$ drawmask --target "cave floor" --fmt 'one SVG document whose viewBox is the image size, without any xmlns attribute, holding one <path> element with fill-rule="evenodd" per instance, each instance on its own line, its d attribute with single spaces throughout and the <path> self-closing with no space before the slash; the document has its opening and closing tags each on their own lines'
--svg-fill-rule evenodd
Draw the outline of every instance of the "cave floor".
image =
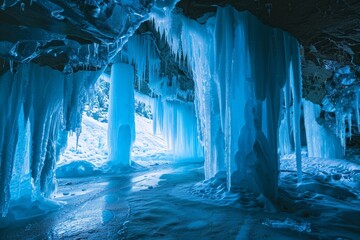
<svg viewBox="0 0 360 240">
<path fill-rule="evenodd" d="M 202 163 L 180 164 L 154 164 L 143 170 L 126 173 L 121 176 L 103 175 L 88 177 L 59 179 L 56 200 L 67 202 L 62 209 L 0 230 L 0 239 L 360 239 L 360 227 L 355 225 L 360 221 L 348 223 L 331 222 L 326 216 L 330 216 L 331 207 L 324 207 L 320 210 L 323 214 L 315 216 L 300 216 L 299 209 L 304 212 L 304 200 L 293 199 L 295 207 L 290 210 L 283 204 L 282 210 L 268 211 L 263 209 L 239 207 L 233 204 L 219 204 L 211 201 L 211 197 L 206 201 L 194 195 L 194 191 L 186 191 L 197 183 L 203 180 L 203 172 Z M 311 223 L 311 232 L 297 231 L 288 226 L 275 228 L 264 224 L 265 219 L 285 219 L 290 218 L 300 222 Z M 347 211 L 342 211 L 340 215 L 352 216 L 352 218 L 359 218 L 359 209 Z"/>
</svg>

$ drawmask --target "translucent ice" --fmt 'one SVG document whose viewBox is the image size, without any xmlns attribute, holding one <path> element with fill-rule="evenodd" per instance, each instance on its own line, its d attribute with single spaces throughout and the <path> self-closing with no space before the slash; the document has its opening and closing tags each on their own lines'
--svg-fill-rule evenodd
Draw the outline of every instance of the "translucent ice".
<svg viewBox="0 0 360 240">
<path fill-rule="evenodd" d="M 122 165 L 130 165 L 130 153 L 132 144 L 135 140 L 134 101 L 134 69 L 132 65 L 121 63 L 116 63 L 112 65 L 111 77 L 110 94 L 109 123 L 108 134 L 109 159 L 112 163 Z"/>
<path fill-rule="evenodd" d="M 292 96 L 296 98 L 296 116 L 294 116 L 294 124 L 296 128 L 296 147 L 299 148 L 299 128 L 301 93 L 301 83 L 299 45 L 295 38 L 277 29 L 273 29 L 264 25 L 249 13 L 235 11 L 232 7 L 217 8 L 216 16 L 209 18 L 204 25 L 176 14 L 160 15 L 153 15 L 155 27 L 167 41 L 173 53 L 186 59 L 189 69 L 192 73 L 195 83 L 195 107 L 200 141 L 204 148 L 205 168 L 205 174 L 206 178 L 214 177 L 219 171 L 226 171 L 228 187 L 244 186 L 250 188 L 256 192 L 263 192 L 268 198 L 276 198 L 277 194 L 278 170 L 278 133 L 282 90 L 286 82 L 290 82 L 291 77 Z M 290 73 L 290 65 L 294 71 Z M 298 162 L 301 163 L 300 155 Z"/>
</svg>

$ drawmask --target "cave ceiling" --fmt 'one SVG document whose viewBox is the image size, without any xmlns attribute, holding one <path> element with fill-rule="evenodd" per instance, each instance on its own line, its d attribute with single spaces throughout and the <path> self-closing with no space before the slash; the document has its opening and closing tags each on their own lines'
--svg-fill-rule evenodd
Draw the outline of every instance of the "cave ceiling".
<svg viewBox="0 0 360 240">
<path fill-rule="evenodd" d="M 94 70 L 106 66 L 111 58 L 117 54 L 118 50 L 137 29 L 142 26 L 136 33 L 141 34 L 147 31 L 154 35 L 155 43 L 160 50 L 161 58 L 169 64 L 167 70 L 183 76 L 184 86 L 194 87 L 192 83 L 186 84 L 191 78 L 191 74 L 179 68 L 166 45 L 146 21 L 148 14 L 157 2 L 148 0 L 128 1 L 102 0 L 75 0 L 21 1 L 13 0 L 3 2 L 0 11 L 0 68 L 2 72 L 14 66 L 19 62 L 33 62 L 69 73 L 80 70 Z M 339 67 L 350 65 L 358 78 L 360 61 L 360 0 L 322 0 L 318 1 L 308 0 L 299 1 L 295 0 L 229 0 L 225 1 L 213 0 L 206 1 L 200 0 L 180 0 L 176 7 L 187 17 L 198 20 L 208 13 L 215 12 L 217 6 L 231 5 L 240 11 L 247 10 L 262 20 L 265 24 L 285 30 L 294 35 L 302 43 L 304 90 L 304 97 L 321 104 L 321 100 L 326 94 L 325 87 L 326 81 L 333 76 L 333 66 Z"/>
</svg>

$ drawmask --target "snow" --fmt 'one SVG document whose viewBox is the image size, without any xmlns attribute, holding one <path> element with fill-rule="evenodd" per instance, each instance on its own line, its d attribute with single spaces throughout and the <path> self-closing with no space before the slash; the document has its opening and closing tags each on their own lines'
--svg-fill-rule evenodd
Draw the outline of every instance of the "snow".
<svg viewBox="0 0 360 240">
<path fill-rule="evenodd" d="M 108 124 L 106 123 L 100 122 L 83 114 L 82 133 L 79 138 L 78 144 L 76 147 L 76 136 L 70 135 L 68 139 L 68 145 L 58 164 L 58 169 L 64 166 L 68 166 L 73 162 L 87 162 L 93 164 L 95 169 L 100 169 L 104 166 L 106 166 L 108 156 L 107 141 L 107 136 L 106 136 Z M 167 147 L 167 143 L 161 136 L 153 134 L 152 124 L 152 120 L 148 119 L 137 114 L 135 114 L 136 134 L 137 138 L 133 145 L 131 155 L 133 161 L 137 162 L 142 161 L 142 163 L 148 161 L 150 162 L 155 159 L 160 160 L 171 160 L 173 157 L 170 150 Z M 67 174 L 71 176 L 72 172 Z M 149 165 L 150 163 L 145 164 Z"/>
<path fill-rule="evenodd" d="M 31 238 L 46 238 L 50 237 L 68 239 L 79 237 L 86 239 L 97 239 L 105 237 L 119 237 L 131 239 L 173 239 L 177 238 L 188 239 L 199 237 L 207 239 L 334 239 L 338 238 L 349 239 L 359 239 L 358 227 L 360 222 L 357 193 L 360 189 L 358 184 L 360 179 L 355 177 L 360 171 L 360 165 L 341 159 L 306 158 L 306 151 L 303 151 L 303 180 L 301 184 L 297 183 L 295 153 L 281 160 L 280 192 L 278 202 L 273 205 L 273 209 L 267 208 L 263 199 L 258 195 L 241 188 L 236 192 L 227 192 L 226 183 L 226 175 L 218 176 L 217 183 L 214 179 L 204 180 L 203 164 L 197 163 L 165 162 L 161 160 L 154 160 L 157 164 L 153 164 L 140 171 L 124 173 L 120 175 L 107 175 L 60 179 L 55 200 L 67 202 L 59 213 L 48 213 L 47 217 L 35 219 L 22 225 L 3 229 L 1 233 L 4 239 L 13 239 L 20 236 Z M 343 174 L 340 180 L 335 176 L 339 173 Z"/>
</svg>

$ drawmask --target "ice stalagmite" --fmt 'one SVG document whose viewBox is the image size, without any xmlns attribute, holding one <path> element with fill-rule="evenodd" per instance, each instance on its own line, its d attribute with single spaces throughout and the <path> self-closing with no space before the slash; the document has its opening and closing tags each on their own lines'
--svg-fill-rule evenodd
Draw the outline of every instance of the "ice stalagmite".
<svg viewBox="0 0 360 240">
<path fill-rule="evenodd" d="M 121 63 L 116 63 L 112 65 L 111 74 L 110 96 L 109 119 L 108 135 L 109 139 L 109 159 L 112 164 L 126 166 L 130 165 L 130 153 L 132 144 L 135 140 L 134 99 L 134 69 L 132 65 Z"/>
<path fill-rule="evenodd" d="M 193 75 L 195 86 L 195 103 L 200 141 L 204 148 L 205 168 L 205 174 L 206 178 L 214 177 L 217 173 L 225 171 L 227 176 L 228 188 L 246 187 L 267 197 L 274 200 L 277 196 L 278 174 L 278 132 L 280 121 L 283 88 L 287 82 L 287 92 L 292 87 L 292 92 L 298 111 L 301 98 L 301 82 L 299 45 L 296 39 L 283 31 L 265 26 L 248 12 L 238 12 L 231 7 L 217 8 L 216 15 L 208 19 L 206 24 L 202 25 L 197 22 L 175 14 L 165 16 L 153 15 L 156 28 L 165 38 L 173 51 L 187 59 L 188 66 Z M 291 75 L 290 64 L 294 68 Z M 300 109 L 295 118 L 300 117 Z M 290 131 L 290 123 L 285 131 Z M 290 85 L 291 78 L 295 79 Z M 297 119 L 294 125 L 298 126 Z"/>
</svg>

